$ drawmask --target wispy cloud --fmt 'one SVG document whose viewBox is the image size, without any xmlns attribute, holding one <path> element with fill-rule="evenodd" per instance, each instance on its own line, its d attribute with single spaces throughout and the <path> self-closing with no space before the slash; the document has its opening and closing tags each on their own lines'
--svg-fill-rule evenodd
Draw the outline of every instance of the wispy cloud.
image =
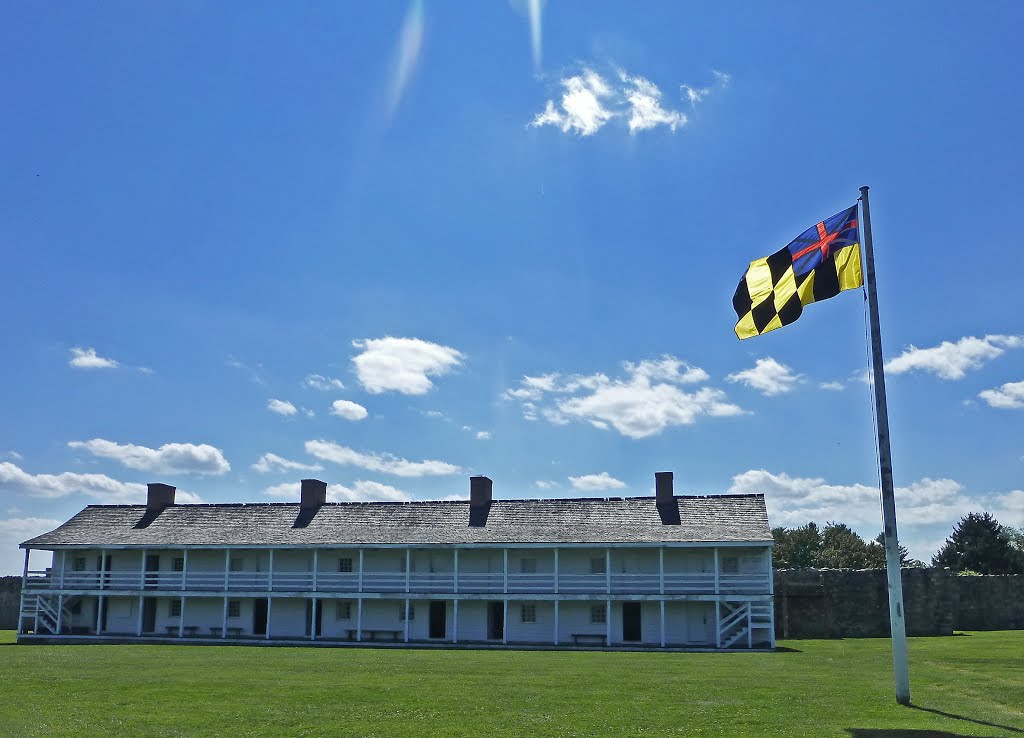
<svg viewBox="0 0 1024 738">
<path fill-rule="evenodd" d="M 464 355 L 454 348 L 415 338 L 388 337 L 353 341 L 353 346 L 362 351 L 352 359 L 360 383 L 364 389 L 372 394 L 394 391 L 409 395 L 424 395 L 434 386 L 430 378 L 444 376 L 463 363 Z"/>
<path fill-rule="evenodd" d="M 987 362 L 999 357 L 1008 349 L 1024 347 L 1024 337 L 1016 335 L 987 335 L 982 338 L 972 336 L 964 337 L 955 342 L 943 341 L 940 345 L 928 348 L 919 348 L 912 345 L 900 355 L 885 364 L 885 370 L 893 374 L 900 374 L 915 371 L 930 373 L 947 380 L 958 380 L 963 378 L 969 370 L 980 368 Z"/>
<path fill-rule="evenodd" d="M 475 434 L 475 438 L 478 440 L 490 440 L 492 436 L 490 431 L 477 431 Z"/>
<path fill-rule="evenodd" d="M 303 380 L 303 385 L 308 388 L 320 391 L 336 391 L 346 389 L 341 380 L 318 374 L 310 374 Z"/>
<path fill-rule="evenodd" d="M 624 436 L 638 439 L 658 434 L 670 426 L 692 424 L 701 416 L 725 416 L 743 414 L 739 407 L 726 401 L 725 393 L 715 388 L 705 387 L 692 392 L 685 391 L 678 386 L 706 382 L 709 377 L 704 370 L 690 365 L 671 355 L 664 355 L 661 359 L 622 363 L 626 377 L 615 380 L 602 373 L 564 376 L 559 373 L 523 377 L 518 387 L 506 390 L 503 397 L 520 403 L 524 418 L 531 420 L 542 418 L 554 424 L 563 425 L 573 420 L 581 420 L 601 429 L 613 428 Z"/>
<path fill-rule="evenodd" d="M 561 486 L 557 481 L 551 480 L 537 480 L 534 482 L 534 486 L 540 489 L 546 490 L 558 488 Z"/>
<path fill-rule="evenodd" d="M 148 488 L 143 484 L 122 482 L 102 474 L 83 474 L 71 472 L 65 472 L 58 474 L 30 474 L 11 462 L 1 462 L 0 467 L 0 489 L 45 499 L 61 498 L 76 494 L 82 494 L 104 504 L 136 504 L 145 502 Z M 176 494 L 176 502 L 202 502 L 194 493 L 178 490 Z"/>
<path fill-rule="evenodd" d="M 820 389 L 830 391 L 841 391 L 845 389 L 845 383 L 838 381 L 830 381 L 828 382 L 823 382 L 818 385 Z"/>
<path fill-rule="evenodd" d="M 403 20 L 394 57 L 388 94 L 388 115 L 392 117 L 399 106 L 420 58 L 425 27 L 422 0 L 411 0 Z"/>
<path fill-rule="evenodd" d="M 687 116 L 680 112 L 664 108 L 661 103 L 662 93 L 656 85 L 641 76 L 631 77 L 622 73 L 621 79 L 625 86 L 624 92 L 630 107 L 628 125 L 631 134 L 661 125 L 668 126 L 671 131 L 687 123 Z"/>
<path fill-rule="evenodd" d="M 725 88 L 729 85 L 731 78 L 729 74 L 716 70 L 712 70 L 712 75 L 714 78 L 712 85 L 703 87 L 695 87 L 690 85 L 684 84 L 680 86 L 681 92 L 691 105 L 695 107 L 714 92 Z"/>
<path fill-rule="evenodd" d="M 999 387 L 982 391 L 978 396 L 993 408 L 1014 409 L 1024 408 L 1024 381 L 1005 383 Z"/>
<path fill-rule="evenodd" d="M 726 377 L 727 381 L 735 383 L 741 383 L 766 395 L 771 396 L 790 392 L 801 379 L 800 375 L 793 373 L 789 367 L 769 357 L 764 359 L 758 359 L 752 368 L 731 374 Z"/>
<path fill-rule="evenodd" d="M 368 453 L 360 452 L 333 442 L 321 440 L 306 441 L 305 450 L 313 457 L 336 464 L 354 466 L 370 471 L 389 474 L 402 477 L 442 476 L 456 474 L 462 471 L 460 467 L 443 461 L 429 460 L 414 462 L 386 453 Z"/>
<path fill-rule="evenodd" d="M 368 416 L 368 412 L 365 407 L 357 403 L 346 400 L 337 400 L 332 403 L 331 414 L 349 420 L 356 421 L 364 419 Z"/>
<path fill-rule="evenodd" d="M 584 491 L 596 491 L 612 489 L 625 489 L 627 485 L 623 482 L 611 476 L 606 472 L 602 472 L 598 474 L 593 474 L 576 477 L 570 476 L 569 480 L 573 488 Z"/>
<path fill-rule="evenodd" d="M 319 471 L 324 468 L 318 464 L 307 464 L 290 460 L 269 452 L 262 455 L 258 461 L 252 465 L 253 469 L 261 473 L 277 472 L 284 471 Z"/>
<path fill-rule="evenodd" d="M 294 404 L 288 401 L 277 399 L 269 399 L 267 405 L 267 409 L 276 414 L 288 417 L 295 416 L 298 412 L 298 410 Z"/>
<path fill-rule="evenodd" d="M 94 348 L 73 347 L 70 350 L 72 357 L 69 361 L 69 366 L 78 369 L 112 369 L 119 367 L 119 362 L 111 358 L 99 356 Z"/>
<path fill-rule="evenodd" d="M 175 443 L 165 444 L 156 449 L 130 444 L 122 444 L 98 438 L 87 441 L 73 441 L 68 443 L 68 447 L 84 450 L 95 456 L 114 460 L 129 468 L 157 473 L 183 474 L 220 475 L 229 471 L 231 467 L 220 449 L 207 444 Z"/>
<path fill-rule="evenodd" d="M 409 493 L 394 487 L 374 481 L 360 480 L 353 483 L 351 487 L 338 484 L 328 484 L 327 496 L 329 502 L 390 501 L 395 502 L 405 502 L 412 499 Z M 264 494 L 271 497 L 282 498 L 292 501 L 300 500 L 301 484 L 296 482 L 274 485 L 265 489 Z"/>
</svg>

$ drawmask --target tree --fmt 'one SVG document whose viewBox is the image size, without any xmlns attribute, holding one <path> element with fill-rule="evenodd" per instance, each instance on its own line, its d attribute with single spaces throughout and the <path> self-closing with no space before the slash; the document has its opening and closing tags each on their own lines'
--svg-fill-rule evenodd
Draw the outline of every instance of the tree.
<svg viewBox="0 0 1024 738">
<path fill-rule="evenodd" d="M 785 569 L 817 568 L 821 545 L 821 535 L 816 523 L 810 522 L 804 526 L 792 529 L 787 529 L 781 526 L 772 529 L 775 545 L 773 549 L 773 561 L 776 568 Z"/>
<path fill-rule="evenodd" d="M 884 550 L 878 558 L 877 547 L 869 544 L 848 526 L 840 523 L 829 522 L 822 531 L 822 546 L 819 558 L 819 565 L 824 568 L 851 569 L 877 568 L 884 565 Z"/>
<path fill-rule="evenodd" d="M 773 560 L 776 568 L 800 569 L 815 568 L 855 569 L 884 568 L 886 564 L 884 546 L 880 545 L 881 535 L 874 541 L 866 541 L 847 525 L 831 521 L 821 528 L 812 522 L 801 527 L 790 529 L 778 527 L 772 529 L 774 541 Z M 922 562 L 910 558 L 906 549 L 900 546 L 901 566 L 923 566 Z"/>
<path fill-rule="evenodd" d="M 910 558 L 909 550 L 901 544 L 898 547 L 899 551 L 901 568 L 923 568 L 927 565 L 921 560 Z M 878 546 L 881 550 L 882 563 L 881 566 L 885 567 L 884 532 L 880 532 L 873 541 L 872 543 Z"/>
<path fill-rule="evenodd" d="M 955 571 L 973 571 L 983 574 L 1014 574 L 1024 572 L 1020 554 L 1012 546 L 1010 533 L 1006 531 L 992 515 L 985 513 L 969 513 L 955 525 L 951 535 L 932 559 L 933 566 L 945 566 Z"/>
</svg>

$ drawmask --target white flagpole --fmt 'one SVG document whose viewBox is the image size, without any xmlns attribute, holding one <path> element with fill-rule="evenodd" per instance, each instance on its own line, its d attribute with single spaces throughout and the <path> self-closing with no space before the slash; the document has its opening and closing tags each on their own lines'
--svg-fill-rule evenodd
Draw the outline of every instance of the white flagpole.
<svg viewBox="0 0 1024 738">
<path fill-rule="evenodd" d="M 901 705 L 910 705 L 910 687 L 899 547 L 897 532 L 894 490 L 882 353 L 868 197 L 868 187 L 863 185 L 860 189 L 861 223 L 865 256 L 865 277 L 869 307 L 870 334 L 877 424 L 877 440 L 880 469 L 884 543 L 885 547 L 896 700 Z"/>
</svg>

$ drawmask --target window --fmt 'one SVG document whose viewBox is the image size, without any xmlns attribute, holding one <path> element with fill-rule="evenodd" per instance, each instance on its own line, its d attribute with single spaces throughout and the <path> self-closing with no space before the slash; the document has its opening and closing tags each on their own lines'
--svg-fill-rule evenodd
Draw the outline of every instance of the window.
<svg viewBox="0 0 1024 738">
<path fill-rule="evenodd" d="M 240 618 L 241 614 L 240 601 L 238 600 L 229 600 L 228 605 L 228 618 Z"/>
<path fill-rule="evenodd" d="M 349 573 L 353 572 L 353 559 L 350 557 L 344 557 L 339 559 L 339 572 L 344 573 Z"/>
<path fill-rule="evenodd" d="M 537 571 L 537 563 L 536 558 L 529 557 L 521 559 L 521 573 L 526 574 L 535 574 Z"/>
<path fill-rule="evenodd" d="M 536 605 L 532 603 L 523 603 L 521 606 L 521 623 L 536 623 Z"/>
<path fill-rule="evenodd" d="M 239 571 L 243 570 L 243 559 L 239 557 L 231 557 L 229 561 L 229 571 Z"/>
<path fill-rule="evenodd" d="M 399 605 L 399 620 L 403 622 L 406 620 L 406 609 L 404 604 Z M 408 607 L 408 620 L 412 622 L 415 618 L 415 610 L 414 606 L 411 602 Z"/>
<path fill-rule="evenodd" d="M 82 572 L 86 570 L 86 557 L 74 557 L 72 563 L 72 570 L 76 572 Z"/>
<path fill-rule="evenodd" d="M 336 605 L 336 620 L 351 620 L 351 602 L 338 602 Z"/>
<path fill-rule="evenodd" d="M 169 604 L 169 617 L 181 617 L 181 600 L 172 600 Z"/>
<path fill-rule="evenodd" d="M 722 560 L 722 572 L 726 574 L 737 574 L 739 570 L 739 562 L 738 558 L 734 556 L 726 557 Z"/>
<path fill-rule="evenodd" d="M 606 559 L 604 555 L 599 557 L 592 557 L 590 561 L 590 568 L 591 574 L 606 574 Z"/>
<path fill-rule="evenodd" d="M 592 605 L 590 611 L 590 619 L 592 624 L 603 624 L 607 622 L 606 617 L 607 613 L 605 605 Z"/>
<path fill-rule="evenodd" d="M 173 559 L 173 572 L 184 572 L 184 557 L 177 557 Z"/>
</svg>

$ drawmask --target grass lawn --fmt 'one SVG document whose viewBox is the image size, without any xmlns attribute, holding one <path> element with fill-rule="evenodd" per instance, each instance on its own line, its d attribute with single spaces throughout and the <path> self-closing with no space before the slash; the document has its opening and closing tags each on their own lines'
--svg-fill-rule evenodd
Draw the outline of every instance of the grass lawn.
<svg viewBox="0 0 1024 738">
<path fill-rule="evenodd" d="M 1024 735 L 1024 631 L 975 633 L 943 638 L 911 638 L 911 673 L 915 709 L 894 704 L 888 640 L 785 641 L 777 654 L 714 654 L 474 651 L 134 645 L 16 646 L 13 632 L 0 630 L 0 736 L 152 735 L 157 736 L 531 736 L 776 735 L 883 737 Z"/>
</svg>

